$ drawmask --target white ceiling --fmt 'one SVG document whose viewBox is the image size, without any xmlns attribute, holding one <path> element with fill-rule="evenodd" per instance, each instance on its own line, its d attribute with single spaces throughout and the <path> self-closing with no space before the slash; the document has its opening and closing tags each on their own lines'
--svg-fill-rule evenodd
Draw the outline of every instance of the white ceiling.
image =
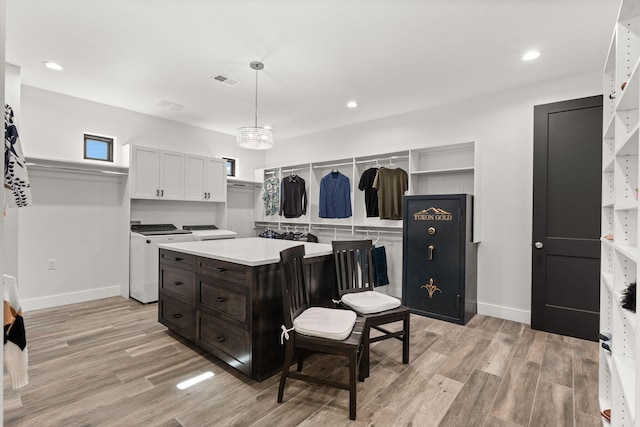
<svg viewBox="0 0 640 427">
<path fill-rule="evenodd" d="M 248 64 L 257 59 L 266 65 L 259 74 L 259 125 L 272 124 L 277 138 L 281 139 L 466 99 L 522 85 L 603 69 L 620 0 L 7 0 L 7 62 L 21 67 L 22 84 L 87 99 L 230 134 L 240 127 L 254 123 L 255 73 Z M 523 52 L 533 47 L 543 52 L 541 58 L 531 62 L 520 61 Z M 220 73 L 241 81 L 231 88 L 211 78 Z M 185 106 L 178 113 L 156 106 L 162 99 Z M 45 60 L 59 62 L 66 69 L 61 73 L 43 67 Z M 360 106 L 353 110 L 345 108 L 346 101 L 356 99 Z"/>
</svg>

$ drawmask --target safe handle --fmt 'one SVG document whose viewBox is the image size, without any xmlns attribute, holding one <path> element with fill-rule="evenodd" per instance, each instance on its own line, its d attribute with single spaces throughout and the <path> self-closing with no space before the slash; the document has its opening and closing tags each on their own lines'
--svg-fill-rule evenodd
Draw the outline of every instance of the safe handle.
<svg viewBox="0 0 640 427">
<path fill-rule="evenodd" d="M 432 260 L 433 258 L 433 252 L 435 248 L 433 245 L 429 245 L 428 248 L 428 260 Z"/>
</svg>

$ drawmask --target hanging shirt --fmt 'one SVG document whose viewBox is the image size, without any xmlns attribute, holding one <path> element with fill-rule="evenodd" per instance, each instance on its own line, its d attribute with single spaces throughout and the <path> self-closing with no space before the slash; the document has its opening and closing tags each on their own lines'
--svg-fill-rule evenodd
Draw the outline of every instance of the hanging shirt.
<svg viewBox="0 0 640 427">
<path fill-rule="evenodd" d="M 31 191 L 25 162 L 17 130 L 13 120 L 14 116 L 12 108 L 7 104 L 5 104 L 5 139 L 4 162 L 4 185 L 6 193 L 6 207 L 24 207 L 32 205 Z"/>
<path fill-rule="evenodd" d="M 349 178 L 337 171 L 333 171 L 322 178 L 320 184 L 319 217 L 324 218 L 346 218 L 351 217 L 352 213 L 350 195 L 350 182 Z"/>
<path fill-rule="evenodd" d="M 278 214 L 280 203 L 280 182 L 279 178 L 274 176 L 269 178 L 265 179 L 263 186 L 263 198 L 265 211 L 265 215 L 270 216 Z"/>
<path fill-rule="evenodd" d="M 287 218 L 297 218 L 305 214 L 307 204 L 305 182 L 302 178 L 296 175 L 289 175 L 288 177 L 284 178 L 281 183 L 281 194 L 280 215 L 281 215 Z"/>
<path fill-rule="evenodd" d="M 408 174 L 403 169 L 399 168 L 392 169 L 386 168 L 380 168 L 372 186 L 378 190 L 378 200 L 380 219 L 402 220 L 402 201 L 404 193 L 408 190 Z"/>
<path fill-rule="evenodd" d="M 362 173 L 359 184 L 358 189 L 364 192 L 366 213 L 367 217 L 379 217 L 378 196 L 378 190 L 373 187 L 373 183 L 377 174 L 378 169 L 374 167 L 366 170 Z"/>
</svg>

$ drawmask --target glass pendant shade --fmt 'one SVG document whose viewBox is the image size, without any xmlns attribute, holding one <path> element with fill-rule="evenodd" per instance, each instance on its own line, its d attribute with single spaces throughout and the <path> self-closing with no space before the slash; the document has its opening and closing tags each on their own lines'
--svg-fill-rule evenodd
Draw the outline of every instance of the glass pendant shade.
<svg viewBox="0 0 640 427">
<path fill-rule="evenodd" d="M 236 142 L 239 147 L 248 149 L 259 150 L 263 150 L 272 148 L 275 142 L 274 133 L 271 129 L 267 129 L 262 127 L 242 127 L 237 130 L 237 138 Z"/>
<path fill-rule="evenodd" d="M 264 150 L 272 148 L 275 142 L 275 136 L 273 130 L 258 126 L 258 74 L 258 70 L 262 70 L 265 66 L 260 62 L 254 61 L 250 63 L 250 68 L 256 71 L 255 110 L 255 122 L 254 126 L 250 126 L 242 127 L 237 129 L 236 143 L 238 147 L 255 150 Z"/>
</svg>

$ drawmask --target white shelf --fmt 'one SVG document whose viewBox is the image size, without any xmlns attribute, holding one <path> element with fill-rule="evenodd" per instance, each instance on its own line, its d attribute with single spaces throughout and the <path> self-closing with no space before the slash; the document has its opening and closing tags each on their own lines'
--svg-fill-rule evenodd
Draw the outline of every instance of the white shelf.
<svg viewBox="0 0 640 427">
<path fill-rule="evenodd" d="M 614 168 L 615 159 L 613 158 L 610 159 L 610 160 L 603 165 L 603 172 L 613 172 Z"/>
<path fill-rule="evenodd" d="M 128 166 L 123 166 L 108 162 L 87 160 L 85 161 L 69 161 L 52 159 L 29 157 L 25 158 L 27 169 L 35 169 L 50 170 L 54 172 L 62 172 L 88 174 L 100 174 L 110 176 L 127 176 L 129 171 Z"/>
<path fill-rule="evenodd" d="M 615 115 L 612 114 L 610 118 L 604 123 L 605 125 L 603 128 L 604 133 L 603 134 L 605 139 L 611 139 L 615 137 Z"/>
<path fill-rule="evenodd" d="M 462 173 L 467 172 L 474 173 L 474 167 L 464 167 L 462 168 L 441 169 L 429 170 L 415 171 L 411 172 L 411 175 L 420 175 L 437 174 L 441 174 Z"/>
<path fill-rule="evenodd" d="M 632 201 L 628 201 L 620 203 L 614 205 L 614 209 L 617 211 L 622 211 L 637 210 L 640 203 L 636 200 L 630 200 Z"/>
<path fill-rule="evenodd" d="M 616 93 L 621 93 L 621 95 L 616 98 L 617 102 L 616 111 L 621 111 L 635 109 L 639 108 L 639 99 L 638 95 L 640 88 L 640 75 L 638 69 L 640 62 L 636 62 L 632 72 L 624 89 L 617 88 Z"/>
<path fill-rule="evenodd" d="M 611 240 L 606 239 L 603 237 L 601 237 L 600 240 L 600 242 L 604 244 L 605 246 L 613 248 L 613 241 Z"/>
<path fill-rule="evenodd" d="M 612 273 L 608 273 L 603 272 L 601 275 L 603 281 L 611 293 L 613 290 L 613 286 L 614 280 L 613 275 Z"/>
<path fill-rule="evenodd" d="M 627 137 L 623 141 L 621 145 L 617 150 L 615 154 L 617 156 L 625 156 L 638 155 L 639 149 L 638 144 L 639 128 L 640 124 L 636 124 L 629 133 Z"/>
<path fill-rule="evenodd" d="M 603 349 L 603 353 L 605 358 L 606 365 L 607 365 L 609 372 L 612 372 L 612 355 L 610 351 L 607 351 Z"/>
<path fill-rule="evenodd" d="M 633 420 L 635 420 L 635 399 L 636 391 L 635 389 L 636 373 L 635 359 L 614 354 L 613 356 L 612 356 L 615 374 L 621 386 L 626 406 Z"/>
<path fill-rule="evenodd" d="M 639 261 L 638 260 L 638 248 L 630 245 L 617 244 L 613 246 L 616 250 L 631 260 L 635 262 Z"/>
</svg>

